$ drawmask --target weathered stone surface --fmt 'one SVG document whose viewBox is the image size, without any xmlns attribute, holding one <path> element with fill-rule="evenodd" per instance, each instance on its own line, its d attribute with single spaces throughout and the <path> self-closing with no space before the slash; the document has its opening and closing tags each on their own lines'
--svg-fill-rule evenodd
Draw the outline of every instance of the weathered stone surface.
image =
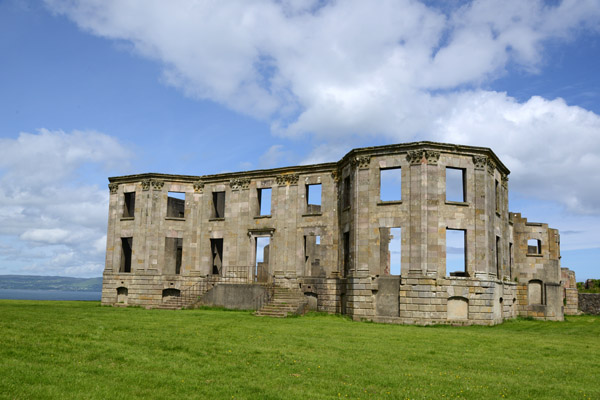
<svg viewBox="0 0 600 400">
<path fill-rule="evenodd" d="M 252 288 L 236 296 L 235 285 L 268 285 L 302 292 L 311 308 L 326 312 L 348 314 L 354 318 L 393 323 L 428 324 L 439 323 L 492 325 L 520 315 L 561 321 L 564 312 L 573 312 L 577 291 L 561 273 L 558 231 L 508 212 L 508 170 L 490 149 L 428 142 L 419 142 L 353 150 L 337 162 L 323 164 L 201 176 L 147 174 L 110 178 L 108 237 L 102 303 L 156 307 L 169 305 L 173 298 L 188 298 L 197 287 L 213 288 L 206 297 L 219 295 L 219 304 L 243 304 Z M 460 271 L 447 269 L 449 249 L 446 239 L 448 229 L 465 232 L 464 265 Z M 395 201 L 381 201 L 383 169 L 397 169 L 399 196 Z M 461 171 L 462 201 L 448 201 L 447 171 Z M 270 214 L 261 214 L 262 192 L 271 189 Z M 401 263 L 398 275 L 390 275 L 390 257 L 395 250 Z M 309 189 L 320 184 L 321 204 L 309 203 Z M 258 240 L 268 240 L 263 261 L 257 264 Z M 391 228 L 399 228 L 398 249 L 390 250 Z M 171 192 L 184 193 L 184 199 L 172 200 Z M 528 241 L 537 240 L 536 253 L 532 254 Z M 176 216 L 168 208 L 168 204 L 178 204 Z M 226 284 L 232 287 L 215 289 Z"/>
</svg>

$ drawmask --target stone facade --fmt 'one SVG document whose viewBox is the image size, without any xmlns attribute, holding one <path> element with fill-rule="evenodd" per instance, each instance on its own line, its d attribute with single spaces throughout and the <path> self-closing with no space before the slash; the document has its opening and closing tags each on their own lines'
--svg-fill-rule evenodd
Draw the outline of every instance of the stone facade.
<svg viewBox="0 0 600 400">
<path fill-rule="evenodd" d="M 520 315 L 553 320 L 563 320 L 563 293 L 561 283 L 559 232 L 544 224 L 532 223 L 508 210 L 508 169 L 489 148 L 424 142 L 354 149 L 337 162 L 305 166 L 200 176 L 145 174 L 109 178 L 110 197 L 107 250 L 101 303 L 159 307 L 171 296 L 177 296 L 209 281 L 214 285 L 250 283 L 284 287 L 303 292 L 314 310 L 346 314 L 355 319 L 394 323 L 425 324 L 439 323 L 492 325 Z M 384 177 L 394 172 L 397 195 L 391 199 L 383 197 Z M 447 242 L 447 234 L 465 238 L 458 250 Z M 459 269 L 449 261 L 456 251 L 460 252 Z M 447 178 L 455 187 L 451 197 Z M 265 246 L 264 260 L 260 260 L 261 246 Z M 399 249 L 391 247 L 390 243 L 398 243 Z"/>
</svg>

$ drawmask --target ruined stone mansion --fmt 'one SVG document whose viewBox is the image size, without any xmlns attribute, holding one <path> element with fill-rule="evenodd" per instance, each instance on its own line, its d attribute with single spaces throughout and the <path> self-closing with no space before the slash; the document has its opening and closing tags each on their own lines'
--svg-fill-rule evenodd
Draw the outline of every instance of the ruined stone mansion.
<svg viewBox="0 0 600 400">
<path fill-rule="evenodd" d="M 153 309 L 188 294 L 185 306 L 217 292 L 233 301 L 281 287 L 301 295 L 312 310 L 350 315 L 353 319 L 395 323 L 430 323 L 495 324 L 520 315 L 562 321 L 564 292 L 561 283 L 559 232 L 542 223 L 529 222 L 518 213 L 508 212 L 508 169 L 490 148 L 427 142 L 410 143 L 354 149 L 337 162 L 212 175 L 194 176 L 150 173 L 109 178 L 110 198 L 106 263 L 103 279 L 102 305 L 137 305 Z"/>
</svg>

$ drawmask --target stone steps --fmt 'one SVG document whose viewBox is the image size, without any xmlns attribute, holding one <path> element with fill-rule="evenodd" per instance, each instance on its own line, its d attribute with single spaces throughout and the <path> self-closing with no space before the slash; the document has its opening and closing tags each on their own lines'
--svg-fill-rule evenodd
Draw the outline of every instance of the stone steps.
<svg viewBox="0 0 600 400">
<path fill-rule="evenodd" d="M 291 314 L 301 315 L 306 312 L 307 301 L 305 299 L 303 293 L 285 288 L 277 287 L 274 290 L 273 296 L 270 302 L 254 313 L 257 316 L 264 316 L 280 318 L 284 318 Z"/>
</svg>

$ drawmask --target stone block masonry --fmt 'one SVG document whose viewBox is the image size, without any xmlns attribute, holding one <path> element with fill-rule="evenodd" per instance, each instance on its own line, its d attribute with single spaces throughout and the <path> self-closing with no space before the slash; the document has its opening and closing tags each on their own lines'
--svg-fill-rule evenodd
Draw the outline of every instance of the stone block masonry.
<svg viewBox="0 0 600 400">
<path fill-rule="evenodd" d="M 172 298 L 228 284 L 232 287 L 219 289 L 219 296 L 236 296 L 235 286 L 247 288 L 248 284 L 289 288 L 304 294 L 311 309 L 348 315 L 357 320 L 414 324 L 496 324 L 519 315 L 562 321 L 565 308 L 571 310 L 575 295 L 560 272 L 560 234 L 543 223 L 533 223 L 508 209 L 508 170 L 490 148 L 427 142 L 410 143 L 355 149 L 336 162 L 303 166 L 198 176 L 158 174 L 153 173 L 109 178 L 110 200 L 102 303 L 109 305 L 135 305 L 151 308 L 172 304 Z"/>
</svg>

